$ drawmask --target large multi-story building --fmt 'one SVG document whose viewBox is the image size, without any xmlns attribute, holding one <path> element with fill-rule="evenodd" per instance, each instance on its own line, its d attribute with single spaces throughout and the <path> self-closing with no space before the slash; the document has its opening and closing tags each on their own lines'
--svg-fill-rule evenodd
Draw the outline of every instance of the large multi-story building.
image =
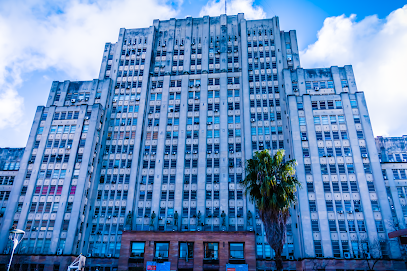
<svg viewBox="0 0 407 271">
<path fill-rule="evenodd" d="M 244 162 L 259 149 L 286 149 L 286 158 L 298 160 L 297 175 L 303 187 L 298 192 L 298 202 L 291 211 L 284 250 L 285 266 L 291 270 L 315 269 L 327 264 L 325 259 L 337 259 L 333 265 L 340 269 L 364 268 L 368 259 L 381 259 L 375 268 L 386 270 L 404 268 L 398 243 L 387 239 L 387 233 L 393 230 L 391 209 L 363 93 L 357 90 L 351 66 L 306 70 L 301 68 L 295 31 L 280 31 L 278 18 L 250 21 L 239 15 L 155 21 L 151 27 L 139 29 L 121 29 L 117 43 L 105 45 L 99 79 L 83 82 L 53 82 L 46 106 L 38 107 L 30 134 L 10 196 L 16 200 L 8 202 L 1 227 L 0 250 L 7 254 L 11 247 L 6 234 L 12 227 L 25 230 L 26 234 L 17 251 L 15 270 L 33 268 L 55 270 L 64 268 L 75 255 L 82 253 L 88 257 L 87 265 L 100 270 L 141 270 L 151 260 L 170 262 L 171 269 L 213 269 L 226 270 L 226 264 L 247 264 L 248 270 L 270 270 L 273 253 L 266 241 L 263 227 L 255 206 L 248 199 L 239 183 L 244 177 Z"/>
</svg>

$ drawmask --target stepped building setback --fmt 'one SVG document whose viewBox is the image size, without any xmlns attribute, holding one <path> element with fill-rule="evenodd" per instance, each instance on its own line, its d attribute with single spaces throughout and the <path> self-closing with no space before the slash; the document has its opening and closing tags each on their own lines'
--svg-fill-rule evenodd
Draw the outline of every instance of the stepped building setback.
<svg viewBox="0 0 407 271">
<path fill-rule="evenodd" d="M 25 149 L 19 149 L 12 159 L 0 163 L 0 178 L 0 264 L 7 264 L 12 247 L 7 234 L 12 227 L 27 232 L 17 250 L 13 263 L 14 270 L 66 270 L 68 264 L 81 253 L 87 257 L 86 268 L 93 271 L 144 270 L 151 268 L 174 270 L 269 270 L 274 266 L 272 250 L 266 240 L 263 227 L 256 208 L 248 199 L 239 183 L 244 177 L 244 163 L 258 150 L 284 148 L 288 159 L 297 159 L 297 176 L 303 187 L 298 192 L 298 201 L 291 211 L 283 255 L 285 270 L 317 270 L 326 266 L 335 270 L 365 270 L 369 259 L 380 259 L 374 270 L 405 270 L 403 256 L 397 239 L 388 239 L 388 233 L 405 227 L 407 181 L 404 136 L 401 151 L 385 151 L 389 144 L 382 137 L 375 140 L 364 95 L 357 88 L 352 66 L 311 69 L 301 68 L 295 31 L 284 32 L 280 29 L 278 17 L 260 20 L 245 20 L 243 13 L 233 16 L 156 20 L 150 28 L 120 29 L 118 42 L 105 44 L 99 77 L 91 81 L 71 82 L 53 82 L 46 105 L 38 107 Z"/>
</svg>

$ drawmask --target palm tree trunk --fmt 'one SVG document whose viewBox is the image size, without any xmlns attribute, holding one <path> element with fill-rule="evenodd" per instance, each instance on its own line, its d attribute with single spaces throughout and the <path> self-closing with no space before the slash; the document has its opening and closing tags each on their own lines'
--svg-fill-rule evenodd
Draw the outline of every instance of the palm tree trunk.
<svg viewBox="0 0 407 271">
<path fill-rule="evenodd" d="M 279 271 L 283 270 L 283 261 L 281 256 L 282 252 L 283 251 L 279 251 L 278 254 L 276 250 L 275 262 L 276 264 L 276 269 Z"/>
<path fill-rule="evenodd" d="M 286 223 L 288 216 L 288 212 L 280 212 L 276 213 L 269 212 L 261 214 L 265 230 L 267 240 L 269 244 L 275 253 L 275 261 L 277 270 L 279 271 L 283 270 L 283 261 L 281 255 L 283 251 L 283 247 L 285 243 L 286 236 L 285 231 L 286 233 Z"/>
</svg>

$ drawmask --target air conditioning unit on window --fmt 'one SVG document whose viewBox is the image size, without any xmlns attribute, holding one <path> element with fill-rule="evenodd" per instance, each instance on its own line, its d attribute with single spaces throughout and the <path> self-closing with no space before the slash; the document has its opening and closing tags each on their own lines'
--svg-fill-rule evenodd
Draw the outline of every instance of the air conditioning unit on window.
<svg viewBox="0 0 407 271">
<path fill-rule="evenodd" d="M 302 142 L 303 141 L 307 141 L 307 137 L 301 137 Z"/>
<path fill-rule="evenodd" d="M 207 154 L 211 154 L 213 152 L 209 150 L 208 149 Z"/>
<path fill-rule="evenodd" d="M 362 154 L 362 158 L 368 158 L 368 155 L 366 154 Z"/>
<path fill-rule="evenodd" d="M 194 149 L 193 154 L 197 154 L 198 152 L 199 151 L 195 150 Z"/>
<path fill-rule="evenodd" d="M 255 122 L 255 119 L 253 118 L 252 117 L 251 122 Z"/>
<path fill-rule="evenodd" d="M 106 256 L 107 258 L 111 258 L 112 256 L 112 254 L 107 254 Z"/>
<path fill-rule="evenodd" d="M 215 109 L 214 112 L 219 112 L 219 110 L 217 109 Z"/>
<path fill-rule="evenodd" d="M 71 103 L 75 103 L 76 101 L 76 99 L 71 99 Z"/>
<path fill-rule="evenodd" d="M 63 251 L 62 249 L 58 249 L 57 251 L 57 255 L 62 255 Z"/>
<path fill-rule="evenodd" d="M 294 256 L 289 256 L 289 260 L 294 260 Z"/>
<path fill-rule="evenodd" d="M 219 154 L 219 151 L 217 150 L 216 149 L 214 153 L 216 154 Z"/>
<path fill-rule="evenodd" d="M 316 91 L 319 91 L 319 87 L 314 87 L 315 92 Z"/>
</svg>

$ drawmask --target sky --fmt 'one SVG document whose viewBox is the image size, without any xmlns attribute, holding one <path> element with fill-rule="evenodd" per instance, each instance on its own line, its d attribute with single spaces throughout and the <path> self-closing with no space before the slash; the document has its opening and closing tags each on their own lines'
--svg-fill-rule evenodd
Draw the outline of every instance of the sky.
<svg viewBox="0 0 407 271">
<path fill-rule="evenodd" d="M 45 105 L 52 81 L 77 80 L 91 80 L 98 77 L 105 42 L 116 42 L 120 28 L 130 28 L 149 27 L 155 19 L 165 20 L 172 18 L 198 17 L 206 15 L 217 16 L 225 12 L 224 0 L 147 0 L 0 0 L 0 147 L 25 147 L 37 106 Z M 404 108 L 407 104 L 407 89 L 404 79 L 407 75 L 407 7 L 405 0 L 378 1 L 352 0 L 331 1 L 321 0 L 226 0 L 227 14 L 245 13 L 245 19 L 257 19 L 279 16 L 281 31 L 296 30 L 300 53 L 301 67 L 308 68 L 353 65 L 358 91 L 364 91 L 375 136 L 396 136 L 407 135 L 407 112 Z"/>
</svg>

